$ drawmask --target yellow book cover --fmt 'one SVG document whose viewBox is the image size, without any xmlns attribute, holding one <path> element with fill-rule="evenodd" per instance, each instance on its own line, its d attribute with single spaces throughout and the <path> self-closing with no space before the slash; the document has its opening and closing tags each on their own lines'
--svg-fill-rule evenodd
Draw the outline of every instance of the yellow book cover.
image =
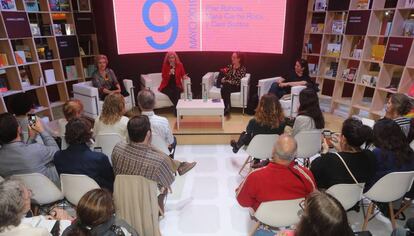
<svg viewBox="0 0 414 236">
<path fill-rule="evenodd" d="M 373 45 L 371 51 L 371 56 L 373 60 L 382 61 L 384 59 L 385 51 L 385 45 Z"/>
<path fill-rule="evenodd" d="M 7 55 L 2 53 L 0 55 L 0 67 L 8 66 L 9 65 L 8 62 Z"/>
</svg>

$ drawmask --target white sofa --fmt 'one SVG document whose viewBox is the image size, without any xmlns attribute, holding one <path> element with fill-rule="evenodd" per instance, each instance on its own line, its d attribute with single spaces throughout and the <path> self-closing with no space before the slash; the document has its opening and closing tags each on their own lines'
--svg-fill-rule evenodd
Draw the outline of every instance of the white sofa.
<svg viewBox="0 0 414 236">
<path fill-rule="evenodd" d="M 248 72 L 245 77 L 241 79 L 241 91 L 239 92 L 231 93 L 231 105 L 232 107 L 243 108 L 243 112 L 247 105 L 249 94 L 249 87 L 251 75 Z M 208 72 L 203 76 L 202 81 L 202 89 L 206 89 L 208 98 L 213 99 L 221 99 L 221 88 L 216 88 L 218 87 L 214 86 L 219 75 L 219 72 Z"/>
<path fill-rule="evenodd" d="M 99 94 L 98 89 L 92 86 L 92 81 L 82 82 L 73 85 L 73 91 L 75 99 L 79 99 L 82 103 L 84 107 L 84 115 L 93 119 L 99 116 L 101 112 L 103 103 L 99 98 Z M 135 106 L 134 89 L 132 80 L 123 79 L 123 81 L 126 91 L 128 91 L 130 95 L 127 97 L 125 97 L 126 110 L 128 110 Z"/>
<path fill-rule="evenodd" d="M 162 80 L 162 74 L 160 73 L 151 73 L 147 74 L 142 74 L 141 77 L 141 85 L 145 88 L 147 88 L 153 91 L 155 95 L 156 100 L 155 109 L 164 108 L 173 106 L 173 104 L 167 95 L 164 94 L 159 91 L 158 90 Z M 192 97 L 191 88 L 191 79 L 189 78 L 184 80 L 183 81 L 183 87 L 184 91 L 181 95 L 181 99 L 188 99 L 190 94 Z"/>
<path fill-rule="evenodd" d="M 286 116 L 293 117 L 297 116 L 298 109 L 300 104 L 299 103 L 299 94 L 302 90 L 306 88 L 306 86 L 295 86 L 291 88 L 291 92 L 290 96 L 286 99 L 283 98 L 279 100 Z M 278 81 L 284 79 L 281 77 L 274 77 L 272 78 L 262 79 L 258 81 L 258 93 L 259 99 L 265 94 L 267 94 L 272 84 Z"/>
</svg>

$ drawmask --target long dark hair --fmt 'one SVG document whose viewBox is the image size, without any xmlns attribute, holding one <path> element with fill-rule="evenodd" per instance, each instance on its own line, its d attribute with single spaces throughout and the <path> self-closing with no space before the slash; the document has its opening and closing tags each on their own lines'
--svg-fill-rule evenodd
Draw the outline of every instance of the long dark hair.
<svg viewBox="0 0 414 236">
<path fill-rule="evenodd" d="M 316 236 L 325 235 L 346 236 L 350 236 L 354 235 L 352 230 L 349 225 L 346 212 L 340 202 L 328 193 L 320 192 L 317 191 L 310 194 L 305 203 L 305 209 L 300 221 L 297 226 L 295 232 L 295 236 Z"/>
<path fill-rule="evenodd" d="M 298 114 L 301 115 L 309 116 L 310 117 L 314 120 L 316 129 L 323 129 L 325 126 L 325 121 L 322 112 L 320 108 L 319 101 L 317 93 L 313 89 L 309 88 L 305 88 L 307 89 L 302 90 L 299 95 L 299 101 L 300 105 L 298 110 Z"/>
<path fill-rule="evenodd" d="M 367 145 L 373 142 L 373 132 L 371 128 L 363 124 L 361 120 L 353 118 L 348 118 L 348 119 L 344 121 L 342 128 L 342 134 L 346 139 L 348 145 L 354 148 L 360 149 L 359 148 L 365 143 Z"/>
<path fill-rule="evenodd" d="M 305 76 L 309 77 L 309 72 L 308 61 L 304 59 L 297 59 L 296 62 L 297 62 L 302 66 L 300 67 L 304 68 L 303 72 L 303 76 Z"/>
<path fill-rule="evenodd" d="M 399 167 L 403 164 L 409 163 L 414 160 L 413 151 L 410 147 L 405 135 L 397 123 L 390 119 L 381 119 L 375 123 L 373 131 L 374 133 L 374 143 L 375 147 L 381 149 L 382 153 L 381 158 L 390 158 L 387 153 L 391 152 L 396 161 L 397 166 Z"/>
</svg>

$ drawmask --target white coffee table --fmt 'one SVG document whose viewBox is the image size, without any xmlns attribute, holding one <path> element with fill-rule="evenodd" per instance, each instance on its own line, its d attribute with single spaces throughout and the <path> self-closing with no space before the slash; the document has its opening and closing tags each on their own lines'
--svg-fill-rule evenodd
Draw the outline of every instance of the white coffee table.
<svg viewBox="0 0 414 236">
<path fill-rule="evenodd" d="M 186 100 L 180 99 L 176 107 L 177 113 L 177 129 L 181 128 L 180 127 L 180 120 L 182 116 L 219 116 L 221 117 L 221 121 L 222 127 L 223 129 L 224 117 L 224 105 L 223 100 L 220 100 L 220 102 L 215 103 L 210 99 L 206 102 L 205 102 L 201 99 Z"/>
</svg>

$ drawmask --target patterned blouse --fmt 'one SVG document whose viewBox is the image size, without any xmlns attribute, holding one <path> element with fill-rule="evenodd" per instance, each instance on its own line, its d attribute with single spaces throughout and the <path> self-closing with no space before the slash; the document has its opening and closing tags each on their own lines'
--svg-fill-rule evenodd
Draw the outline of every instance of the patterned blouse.
<svg viewBox="0 0 414 236">
<path fill-rule="evenodd" d="M 226 82 L 232 85 L 240 86 L 241 84 L 241 80 L 246 74 L 246 67 L 244 66 L 240 66 L 239 68 L 235 69 L 234 70 L 233 65 L 228 65 L 226 68 L 227 70 L 225 74 L 225 78 Z"/>
<path fill-rule="evenodd" d="M 119 83 L 115 74 L 112 69 L 107 68 L 105 71 L 107 76 L 105 77 L 107 78 L 102 77 L 98 70 L 95 71 L 92 76 L 92 85 L 98 89 L 101 96 L 103 95 L 103 90 L 104 88 L 110 90 L 115 90 L 116 88 L 115 86 Z"/>
</svg>

